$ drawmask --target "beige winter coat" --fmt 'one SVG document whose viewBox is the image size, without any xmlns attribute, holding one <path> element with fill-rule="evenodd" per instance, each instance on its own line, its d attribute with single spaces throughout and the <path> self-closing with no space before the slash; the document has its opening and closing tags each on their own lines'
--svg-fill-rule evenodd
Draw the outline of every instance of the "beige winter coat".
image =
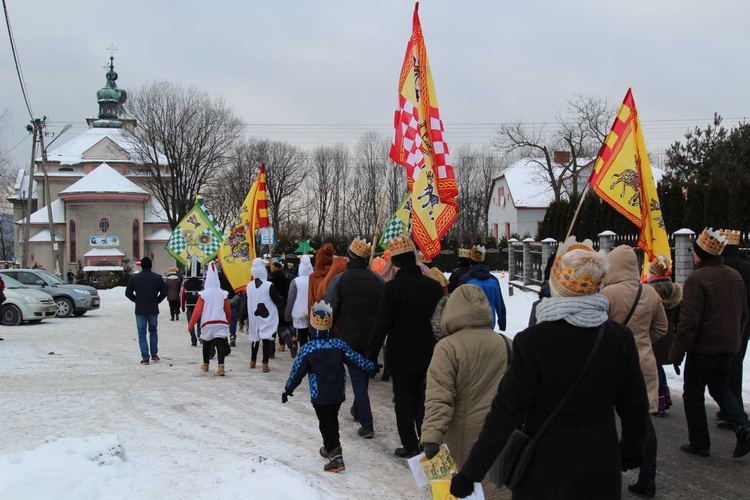
<svg viewBox="0 0 750 500">
<path fill-rule="evenodd" d="M 421 439 L 423 443 L 446 443 L 452 455 L 459 465 L 465 461 L 480 432 L 500 382 L 508 366 L 509 355 L 504 338 L 492 330 L 492 316 L 487 297 L 477 285 L 465 285 L 456 289 L 446 302 L 440 320 L 440 336 L 444 336 L 436 345 L 427 375 L 425 410 Z M 509 492 L 499 490 L 486 479 L 483 483 L 487 498 L 509 498 Z"/>
<path fill-rule="evenodd" d="M 652 344 L 667 333 L 667 319 L 660 296 L 651 286 L 643 285 L 642 293 L 635 311 L 627 325 L 633 333 L 639 354 L 641 368 L 648 392 L 650 412 L 658 412 L 658 376 L 656 359 L 653 352 Z M 640 275 L 636 255 L 632 247 L 624 245 L 613 249 L 609 255 L 610 270 L 604 281 L 604 287 L 601 292 L 609 301 L 609 319 L 623 323 L 634 302 L 640 280 Z"/>
</svg>

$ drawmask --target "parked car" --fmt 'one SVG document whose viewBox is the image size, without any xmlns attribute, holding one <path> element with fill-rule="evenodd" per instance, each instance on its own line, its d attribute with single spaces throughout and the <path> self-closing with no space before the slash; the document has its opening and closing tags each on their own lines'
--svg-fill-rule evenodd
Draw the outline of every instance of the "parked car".
<svg viewBox="0 0 750 500">
<path fill-rule="evenodd" d="M 3 277 L 9 276 L 27 286 L 38 289 L 51 295 L 57 306 L 57 318 L 67 318 L 72 314 L 76 316 L 82 316 L 88 311 L 100 308 L 100 300 L 97 290 L 90 286 L 78 284 L 68 284 L 53 274 L 43 269 L 7 269 L 0 271 Z"/>
<path fill-rule="evenodd" d="M 8 276 L 4 274 L 3 279 L 5 286 L 5 292 L 6 299 L 2 306 L 0 313 L 1 321 L 3 325 L 12 326 L 18 325 L 25 320 L 31 323 L 39 323 L 45 318 L 54 317 L 57 313 L 57 307 L 52 297 L 48 294 L 34 288 L 28 287 Z"/>
</svg>

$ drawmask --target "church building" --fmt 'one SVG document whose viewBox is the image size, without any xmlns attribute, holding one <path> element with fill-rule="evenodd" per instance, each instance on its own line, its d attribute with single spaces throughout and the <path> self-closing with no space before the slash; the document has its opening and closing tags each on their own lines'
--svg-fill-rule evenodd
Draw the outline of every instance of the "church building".
<svg viewBox="0 0 750 500">
<path fill-rule="evenodd" d="M 163 207 L 149 190 L 147 174 L 137 160 L 138 156 L 127 131 L 137 126 L 136 120 L 125 116 L 122 106 L 127 97 L 126 92 L 116 86 L 117 75 L 111 56 L 105 87 L 97 92 L 99 111 L 97 118 L 87 118 L 88 130 L 47 153 L 47 175 L 41 155 L 35 161 L 32 188 L 32 211 L 30 218 L 28 267 L 36 265 L 54 272 L 58 268 L 52 243 L 47 204 L 51 203 L 52 229 L 62 265 L 58 272 L 64 277 L 69 269 L 76 273 L 79 265 L 86 271 L 121 270 L 128 260 L 133 268 L 138 260 L 147 256 L 153 260 L 153 271 L 164 274 L 176 261 L 164 250 L 171 233 Z M 13 203 L 16 223 L 15 254 L 19 262 L 23 255 L 29 173 L 21 169 L 15 184 L 16 194 L 8 199 Z"/>
</svg>

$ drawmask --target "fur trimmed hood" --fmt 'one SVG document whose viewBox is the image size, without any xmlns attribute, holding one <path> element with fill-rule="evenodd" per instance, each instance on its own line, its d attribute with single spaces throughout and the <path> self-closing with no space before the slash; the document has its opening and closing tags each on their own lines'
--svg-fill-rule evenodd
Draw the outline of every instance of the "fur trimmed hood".
<svg viewBox="0 0 750 500">
<path fill-rule="evenodd" d="M 674 283 L 668 279 L 661 281 L 654 281 L 649 284 L 656 290 L 660 297 L 665 310 L 669 310 L 679 305 L 682 299 L 682 288 L 678 283 Z"/>
<path fill-rule="evenodd" d="M 457 288 L 448 298 L 442 297 L 437 305 L 431 321 L 436 341 L 465 329 L 480 328 L 492 329 L 492 314 L 487 297 L 479 286 L 471 284 L 466 284 Z"/>
</svg>

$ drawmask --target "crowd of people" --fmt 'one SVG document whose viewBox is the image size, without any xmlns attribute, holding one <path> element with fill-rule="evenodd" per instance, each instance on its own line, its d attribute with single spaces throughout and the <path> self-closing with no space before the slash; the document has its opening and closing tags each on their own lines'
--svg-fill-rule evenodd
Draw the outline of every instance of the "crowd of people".
<svg viewBox="0 0 750 500">
<path fill-rule="evenodd" d="M 475 483 L 482 482 L 485 498 L 620 498 L 622 471 L 639 468 L 638 481 L 627 488 L 636 496 L 656 496 L 657 435 L 651 419 L 666 415 L 672 402 L 663 366 L 673 366 L 678 375 L 684 359 L 684 400 L 689 440 L 679 450 L 702 458 L 711 455 L 704 396 L 706 386 L 720 408 L 718 427 L 735 430 L 734 458 L 750 453 L 750 425 L 742 401 L 742 364 L 749 338 L 750 264 L 739 257 L 739 232 L 705 229 L 696 240 L 694 248 L 695 269 L 682 287 L 673 281 L 670 255 L 659 255 L 642 276 L 633 247 L 617 247 L 608 254 L 570 236 L 548 262 L 539 301 L 534 304 L 528 328 L 511 339 L 498 332 L 506 329 L 507 313 L 499 283 L 484 263 L 486 250 L 480 245 L 458 251 L 458 266 L 448 278 L 420 254 L 407 236 L 392 240 L 386 253 L 371 262 L 371 245 L 356 237 L 345 256 L 336 256 L 332 244 L 324 244 L 313 256 L 303 255 L 293 270 L 276 260 L 256 258 L 252 263 L 252 280 L 236 294 L 217 263 L 208 264 L 201 277 L 179 278 L 174 268 L 166 280 L 150 271 L 151 260 L 142 258 L 142 272 L 133 277 L 125 293 L 134 302 L 143 364 L 158 361 L 157 304 L 168 297 L 172 321 L 185 311 L 192 345 L 203 344 L 203 372 L 217 356 L 217 375 L 225 375 L 224 361 L 235 345 L 237 330 L 246 329 L 251 345 L 250 369 L 256 368 L 259 351 L 265 374 L 277 352 L 289 351 L 294 362 L 281 397 L 285 404 L 306 375 L 323 442 L 319 452 L 327 461 L 323 470 L 337 472 L 345 470 L 337 416 L 345 399 L 347 367 L 353 395 L 349 413 L 359 424 L 358 436 L 370 440 L 376 431 L 369 395 L 369 381 L 379 369 L 392 379 L 394 406 L 400 445 L 393 453 L 407 459 L 423 452 L 431 460 L 445 443 L 461 470 L 452 478 L 451 493 L 460 499 L 471 494 Z M 530 436 L 533 450 L 510 480 L 509 452 L 520 433 Z M 619 415 L 621 432 L 618 436 L 615 414 Z"/>
</svg>

